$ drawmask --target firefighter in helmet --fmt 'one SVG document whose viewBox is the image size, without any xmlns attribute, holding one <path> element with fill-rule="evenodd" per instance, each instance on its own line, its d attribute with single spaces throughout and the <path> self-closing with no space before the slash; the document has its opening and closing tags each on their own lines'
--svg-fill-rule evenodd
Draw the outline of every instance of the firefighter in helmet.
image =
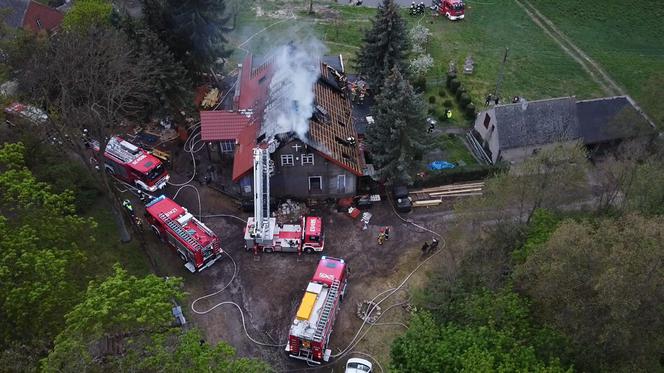
<svg viewBox="0 0 664 373">
<path fill-rule="evenodd" d="M 132 217 L 134 216 L 134 212 L 133 207 L 131 203 L 128 199 L 125 199 L 122 204 L 125 209 L 127 209 L 127 210 Z"/>
</svg>

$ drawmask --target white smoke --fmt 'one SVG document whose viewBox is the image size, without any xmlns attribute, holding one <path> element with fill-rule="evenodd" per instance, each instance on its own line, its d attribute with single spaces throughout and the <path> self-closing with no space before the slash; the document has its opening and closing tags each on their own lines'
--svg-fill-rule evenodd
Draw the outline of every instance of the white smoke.
<svg viewBox="0 0 664 373">
<path fill-rule="evenodd" d="M 274 59 L 273 65 L 274 71 L 270 86 L 270 93 L 263 123 L 263 132 L 269 137 L 279 134 L 293 132 L 301 139 L 306 141 L 306 136 L 309 129 L 309 120 L 312 116 L 314 109 L 314 102 L 315 98 L 314 87 L 320 75 L 320 61 L 325 49 L 322 43 L 317 40 L 313 39 L 306 42 L 291 43 L 280 47 L 273 53 Z"/>
</svg>

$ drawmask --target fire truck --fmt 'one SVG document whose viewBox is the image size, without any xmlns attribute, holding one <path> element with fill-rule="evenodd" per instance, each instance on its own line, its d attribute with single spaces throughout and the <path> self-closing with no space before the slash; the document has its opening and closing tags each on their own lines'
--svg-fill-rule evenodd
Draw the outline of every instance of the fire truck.
<svg viewBox="0 0 664 373">
<path fill-rule="evenodd" d="M 104 168 L 107 172 L 121 180 L 138 187 L 146 191 L 151 192 L 164 188 L 170 177 L 162 162 L 156 157 L 141 148 L 134 145 L 117 136 L 110 137 L 104 153 Z M 99 143 L 95 140 L 91 142 L 92 147 L 95 152 L 99 152 Z"/>
<path fill-rule="evenodd" d="M 347 266 L 343 259 L 322 256 L 313 278 L 308 285 L 290 329 L 288 341 L 285 349 L 290 357 L 307 361 L 316 364 L 329 361 L 331 350 L 327 348 L 333 328 L 334 322 L 347 288 L 347 282 L 348 273 Z"/>
<path fill-rule="evenodd" d="M 303 217 L 300 224 L 277 224 L 276 218 L 270 217 L 270 202 L 269 181 L 272 170 L 269 155 L 269 148 L 258 147 L 253 149 L 254 167 L 254 216 L 249 218 L 244 232 L 245 246 L 246 250 L 253 250 L 254 254 L 261 252 L 285 252 L 310 253 L 324 251 L 324 236 L 322 219 L 318 217 Z"/>
<path fill-rule="evenodd" d="M 223 254 L 218 237 L 207 227 L 184 208 L 163 195 L 146 204 L 146 219 L 154 232 L 162 241 L 166 242 L 174 249 L 185 263 L 185 267 L 191 272 L 199 272 L 213 265 Z"/>
<path fill-rule="evenodd" d="M 457 20 L 464 19 L 465 9 L 465 5 L 462 0 L 432 0 L 432 7 L 436 10 L 438 14 L 443 15 L 452 21 Z"/>
</svg>

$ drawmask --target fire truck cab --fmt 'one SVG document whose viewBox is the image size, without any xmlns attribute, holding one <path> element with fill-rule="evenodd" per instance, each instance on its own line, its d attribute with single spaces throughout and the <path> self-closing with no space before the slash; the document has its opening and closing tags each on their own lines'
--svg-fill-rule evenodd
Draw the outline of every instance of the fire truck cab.
<svg viewBox="0 0 664 373">
<path fill-rule="evenodd" d="M 465 9 L 465 5 L 462 0 L 432 0 L 432 7 L 436 10 L 438 14 L 443 15 L 452 21 L 457 20 L 464 19 Z"/>
<path fill-rule="evenodd" d="M 121 180 L 138 187 L 146 191 L 151 192 L 164 188 L 170 177 L 164 166 L 160 160 L 143 149 L 132 144 L 117 136 L 110 137 L 104 153 L 104 167 L 105 171 Z M 92 145 L 94 151 L 99 151 L 99 143 L 93 140 Z"/>
<path fill-rule="evenodd" d="M 199 272 L 213 265 L 223 254 L 218 237 L 210 229 L 197 219 L 183 207 L 179 205 L 172 200 L 162 195 L 146 205 L 146 218 L 153 231 L 162 241 L 166 242 L 174 249 L 185 263 L 185 267 L 191 272 Z"/>
<path fill-rule="evenodd" d="M 329 360 L 332 351 L 327 348 L 335 320 L 347 288 L 348 280 L 348 270 L 347 265 L 343 259 L 322 256 L 315 273 L 308 285 L 290 329 L 288 341 L 285 350 L 290 357 L 316 364 L 320 364 Z"/>
</svg>

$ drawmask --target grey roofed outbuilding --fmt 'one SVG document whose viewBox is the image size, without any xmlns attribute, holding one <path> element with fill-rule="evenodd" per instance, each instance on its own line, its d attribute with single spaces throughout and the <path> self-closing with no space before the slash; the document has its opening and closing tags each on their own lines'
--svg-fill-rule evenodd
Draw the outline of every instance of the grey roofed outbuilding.
<svg viewBox="0 0 664 373">
<path fill-rule="evenodd" d="M 597 144 L 620 139 L 640 136 L 654 133 L 654 129 L 642 114 L 637 111 L 636 109 L 625 96 L 617 96 L 604 98 L 580 101 L 577 102 L 577 112 L 580 134 L 585 144 Z"/>
<path fill-rule="evenodd" d="M 9 27 L 14 28 L 21 28 L 23 24 L 24 17 L 30 2 L 30 0 L 0 0 L 0 9 L 9 11 L 8 14 L 4 16 L 4 21 Z"/>
<path fill-rule="evenodd" d="M 558 98 L 495 106 L 495 112 L 500 149 L 509 149 L 541 145 L 572 140 L 580 138 L 576 109 L 576 101 L 574 97 Z"/>
</svg>

